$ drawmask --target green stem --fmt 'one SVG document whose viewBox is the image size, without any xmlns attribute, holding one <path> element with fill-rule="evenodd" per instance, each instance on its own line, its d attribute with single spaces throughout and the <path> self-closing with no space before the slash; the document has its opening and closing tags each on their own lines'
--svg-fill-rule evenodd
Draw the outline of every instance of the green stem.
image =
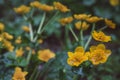
<svg viewBox="0 0 120 80">
<path fill-rule="evenodd" d="M 30 50 L 27 57 L 26 62 L 27 60 L 27 65 L 29 64 L 32 53 L 32 50 Z M 26 66 L 25 70 L 27 71 L 27 66 Z"/>
<path fill-rule="evenodd" d="M 71 27 L 70 25 L 69 28 L 74 37 L 77 42 L 79 41 L 79 40 L 75 33 Z"/>
<path fill-rule="evenodd" d="M 71 48 L 71 42 L 69 38 L 69 26 L 67 24 L 65 27 L 65 38 L 66 48 L 69 49 Z"/>
<path fill-rule="evenodd" d="M 55 19 L 59 12 L 56 12 L 53 16 L 46 24 L 45 26 L 44 24 L 44 26 L 40 33 L 40 35 L 51 22 L 52 24 L 54 19 Z"/>
<path fill-rule="evenodd" d="M 29 79 L 29 80 L 33 80 L 34 77 L 36 72 L 38 72 L 37 68 L 39 67 L 37 66 L 36 66 L 32 74 Z"/>
<path fill-rule="evenodd" d="M 90 35 L 84 47 L 85 51 L 89 45 L 91 40 L 92 40 L 92 36 Z M 92 30 L 91 29 L 91 34 L 92 34 L 93 30 L 94 32 L 95 27 L 95 23 L 93 23 Z"/>
<path fill-rule="evenodd" d="M 85 51 L 86 50 L 91 40 L 92 40 L 92 36 L 90 35 L 87 42 L 86 43 L 84 47 Z"/>
<path fill-rule="evenodd" d="M 105 26 L 101 28 L 97 31 L 101 31 L 107 28 L 107 26 Z"/>
<path fill-rule="evenodd" d="M 39 34 L 43 25 L 44 22 L 46 17 L 46 12 L 44 12 L 43 15 L 42 19 L 37 32 Z"/>
<path fill-rule="evenodd" d="M 83 46 L 84 46 L 84 41 L 83 34 L 83 30 L 81 28 L 80 33 L 80 45 Z"/>
<path fill-rule="evenodd" d="M 34 34 L 33 36 L 33 31 L 31 23 L 29 23 L 30 34 L 30 38 L 31 42 L 33 42 L 33 38 Z"/>
<path fill-rule="evenodd" d="M 37 39 L 39 34 L 40 34 L 40 32 L 43 26 L 43 24 L 45 20 L 46 16 L 46 12 L 44 12 L 43 15 L 42 19 L 39 25 L 36 37 L 35 36 L 34 41 L 35 43 Z"/>
<path fill-rule="evenodd" d="M 38 80 L 37 79 L 40 73 L 40 71 L 37 71 L 36 76 L 35 75 L 34 80 Z"/>
<path fill-rule="evenodd" d="M 34 36 L 32 26 L 31 22 L 29 22 L 28 26 L 29 24 L 30 36 L 30 41 L 33 42 L 33 38 Z M 28 18 L 24 15 L 23 14 L 23 18 L 27 21 Z"/>
</svg>

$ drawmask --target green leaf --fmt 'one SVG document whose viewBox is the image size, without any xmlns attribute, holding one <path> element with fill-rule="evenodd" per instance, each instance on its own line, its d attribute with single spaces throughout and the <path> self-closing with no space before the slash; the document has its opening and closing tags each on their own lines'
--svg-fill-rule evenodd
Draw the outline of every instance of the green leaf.
<svg viewBox="0 0 120 80">
<path fill-rule="evenodd" d="M 23 67 L 27 66 L 27 62 L 25 58 L 21 58 L 20 63 L 19 61 L 18 65 Z"/>
</svg>

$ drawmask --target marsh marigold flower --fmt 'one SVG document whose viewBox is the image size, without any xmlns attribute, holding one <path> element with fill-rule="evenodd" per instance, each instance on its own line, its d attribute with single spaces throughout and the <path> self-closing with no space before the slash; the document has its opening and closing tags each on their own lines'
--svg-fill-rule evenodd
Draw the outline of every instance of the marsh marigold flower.
<svg viewBox="0 0 120 80">
<path fill-rule="evenodd" d="M 111 21 L 112 20 L 105 19 L 105 22 L 108 27 L 112 29 L 115 29 L 116 28 L 116 24 Z"/>
<path fill-rule="evenodd" d="M 89 23 L 88 25 L 85 21 L 83 22 L 79 21 L 75 23 L 75 25 L 76 29 L 80 30 L 80 29 L 84 30 L 88 29 L 89 25 Z"/>
<path fill-rule="evenodd" d="M 53 6 L 51 6 L 44 4 L 39 3 L 41 2 L 35 1 L 33 2 L 32 2 L 29 4 L 33 7 L 46 11 L 50 11 L 54 10 Z"/>
<path fill-rule="evenodd" d="M 91 46 L 90 48 L 90 52 L 87 53 L 89 54 L 88 56 L 89 60 L 93 63 L 91 64 L 97 65 L 101 63 L 105 63 L 106 62 L 108 58 L 111 53 L 111 50 L 106 49 L 104 44 L 100 44 L 96 46 Z"/>
<path fill-rule="evenodd" d="M 30 11 L 30 7 L 29 7 L 25 5 L 21 5 L 20 7 L 16 8 L 14 8 L 14 11 L 19 14 L 24 14 L 29 12 Z"/>
<path fill-rule="evenodd" d="M 3 41 L 3 45 L 8 51 L 12 52 L 14 48 L 14 47 L 10 41 L 4 39 Z"/>
<path fill-rule="evenodd" d="M 2 35 L 1 34 L 0 37 L 0 43 L 3 39 Z"/>
<path fill-rule="evenodd" d="M 91 17 L 86 19 L 86 21 L 90 22 L 91 23 L 95 23 L 103 19 L 104 18 L 96 17 L 98 16 L 93 16 Z"/>
<path fill-rule="evenodd" d="M 3 23 L 0 23 L 0 31 L 3 31 L 5 26 L 4 25 Z"/>
<path fill-rule="evenodd" d="M 30 6 L 37 8 L 40 8 L 38 7 L 42 5 L 39 1 L 35 1 L 33 2 L 32 3 L 31 1 Z"/>
<path fill-rule="evenodd" d="M 54 10 L 53 6 L 45 5 L 47 4 L 43 4 L 38 8 L 45 11 L 50 11 Z"/>
<path fill-rule="evenodd" d="M 21 36 L 19 36 L 15 41 L 16 44 L 20 44 L 22 41 Z"/>
<path fill-rule="evenodd" d="M 40 61 L 48 62 L 50 59 L 55 57 L 55 53 L 48 49 L 44 49 L 46 50 L 42 50 L 38 51 L 38 59 L 42 60 Z"/>
<path fill-rule="evenodd" d="M 15 70 L 14 74 L 13 75 L 12 80 L 26 80 L 25 77 L 25 76 L 29 73 L 25 71 L 23 72 L 20 67 L 16 67 Z"/>
<path fill-rule="evenodd" d="M 43 39 L 38 39 L 37 43 L 38 42 L 40 44 L 44 43 L 43 42 Z"/>
<path fill-rule="evenodd" d="M 16 57 L 21 57 L 22 56 L 24 52 L 22 46 L 20 49 L 16 50 Z"/>
<path fill-rule="evenodd" d="M 116 6 L 120 4 L 120 0 L 109 0 L 109 1 L 112 6 Z"/>
<path fill-rule="evenodd" d="M 109 36 L 105 35 L 102 31 L 97 32 L 95 31 L 92 32 L 92 37 L 96 40 L 98 41 L 105 42 L 111 41 L 111 36 Z"/>
<path fill-rule="evenodd" d="M 55 2 L 54 3 L 53 2 L 55 9 L 60 10 L 62 12 L 67 12 L 71 10 L 69 9 L 64 5 L 59 2 Z"/>
<path fill-rule="evenodd" d="M 78 47 L 76 48 L 74 53 L 72 52 L 68 52 L 68 56 L 67 63 L 71 66 L 78 66 L 84 62 L 84 61 L 88 60 L 88 58 L 84 51 L 83 47 Z"/>
<path fill-rule="evenodd" d="M 28 46 L 27 45 L 25 49 L 28 51 L 32 49 Z"/>
<path fill-rule="evenodd" d="M 2 35 L 3 35 L 5 39 L 12 40 L 13 38 L 13 36 L 6 32 L 3 32 Z"/>
<path fill-rule="evenodd" d="M 67 18 L 63 18 L 58 21 L 63 25 L 63 26 L 72 22 L 73 21 L 73 17 L 65 17 Z"/>
<path fill-rule="evenodd" d="M 28 26 L 22 26 L 22 30 L 26 32 L 30 32 L 30 30 Z"/>
<path fill-rule="evenodd" d="M 74 14 L 74 18 L 78 20 L 85 20 L 91 16 L 92 15 L 82 14 Z"/>
</svg>

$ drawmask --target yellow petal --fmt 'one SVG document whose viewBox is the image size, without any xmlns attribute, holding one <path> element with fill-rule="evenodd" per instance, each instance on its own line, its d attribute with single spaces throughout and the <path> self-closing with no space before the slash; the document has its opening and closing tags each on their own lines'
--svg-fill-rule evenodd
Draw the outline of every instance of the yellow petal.
<svg viewBox="0 0 120 80">
<path fill-rule="evenodd" d="M 96 46 L 92 46 L 91 45 L 90 50 L 92 53 L 95 49 L 96 51 Z"/>
<path fill-rule="evenodd" d="M 68 57 L 72 57 L 74 54 L 72 52 L 68 52 Z"/>
<path fill-rule="evenodd" d="M 79 46 L 79 48 L 78 46 L 75 50 L 75 52 L 79 52 L 84 53 L 84 48 Z"/>
<path fill-rule="evenodd" d="M 105 50 L 105 45 L 103 44 L 99 44 L 97 47 L 97 49 L 100 49 Z"/>
</svg>

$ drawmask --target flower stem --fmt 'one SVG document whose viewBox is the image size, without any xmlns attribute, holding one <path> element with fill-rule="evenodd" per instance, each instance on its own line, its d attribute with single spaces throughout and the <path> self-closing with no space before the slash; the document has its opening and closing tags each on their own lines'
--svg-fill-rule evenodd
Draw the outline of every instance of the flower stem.
<svg viewBox="0 0 120 80">
<path fill-rule="evenodd" d="M 45 20 L 46 16 L 46 12 L 44 12 L 43 15 L 42 19 L 39 25 L 36 37 L 34 38 L 34 42 L 37 40 L 38 36 L 39 35 L 41 30 L 43 26 L 43 24 Z"/>
<path fill-rule="evenodd" d="M 44 26 L 40 33 L 41 34 L 49 24 L 53 22 L 54 18 L 55 19 L 59 12 L 56 12 L 53 16 L 46 24 L 45 26 L 44 24 Z"/>
<path fill-rule="evenodd" d="M 66 48 L 69 49 L 71 48 L 71 42 L 69 38 L 69 26 L 67 24 L 65 27 L 65 38 Z"/>
<path fill-rule="evenodd" d="M 43 25 L 44 22 L 46 17 L 46 13 L 44 11 L 42 19 L 39 26 L 37 33 L 39 34 Z"/>
<path fill-rule="evenodd" d="M 27 60 L 27 65 L 29 64 L 32 53 L 32 50 L 30 50 L 27 57 L 26 62 Z M 25 68 L 27 71 L 27 67 Z"/>
<path fill-rule="evenodd" d="M 93 35 L 90 35 L 84 47 L 85 51 L 89 45 L 91 40 L 92 40 L 92 36 Z M 93 34 L 92 33 L 95 28 L 95 23 L 93 23 L 92 30 L 91 29 L 91 34 Z"/>
<path fill-rule="evenodd" d="M 30 34 L 30 38 L 31 42 L 33 42 L 33 38 L 34 34 L 33 36 L 33 31 L 31 23 L 29 23 Z"/>
<path fill-rule="evenodd" d="M 36 66 L 32 74 L 29 79 L 29 80 L 33 80 L 33 76 L 34 77 L 36 72 L 38 72 L 37 68 L 39 67 L 37 66 Z"/>
<path fill-rule="evenodd" d="M 79 40 L 75 33 L 71 27 L 70 25 L 69 28 L 74 37 L 77 42 L 79 41 Z"/>
<path fill-rule="evenodd" d="M 83 30 L 81 28 L 80 33 L 80 41 L 79 41 L 81 46 L 84 46 L 84 41 L 83 34 Z"/>
<path fill-rule="evenodd" d="M 101 31 L 107 28 L 107 26 L 105 26 L 101 28 L 97 31 Z"/>
</svg>

